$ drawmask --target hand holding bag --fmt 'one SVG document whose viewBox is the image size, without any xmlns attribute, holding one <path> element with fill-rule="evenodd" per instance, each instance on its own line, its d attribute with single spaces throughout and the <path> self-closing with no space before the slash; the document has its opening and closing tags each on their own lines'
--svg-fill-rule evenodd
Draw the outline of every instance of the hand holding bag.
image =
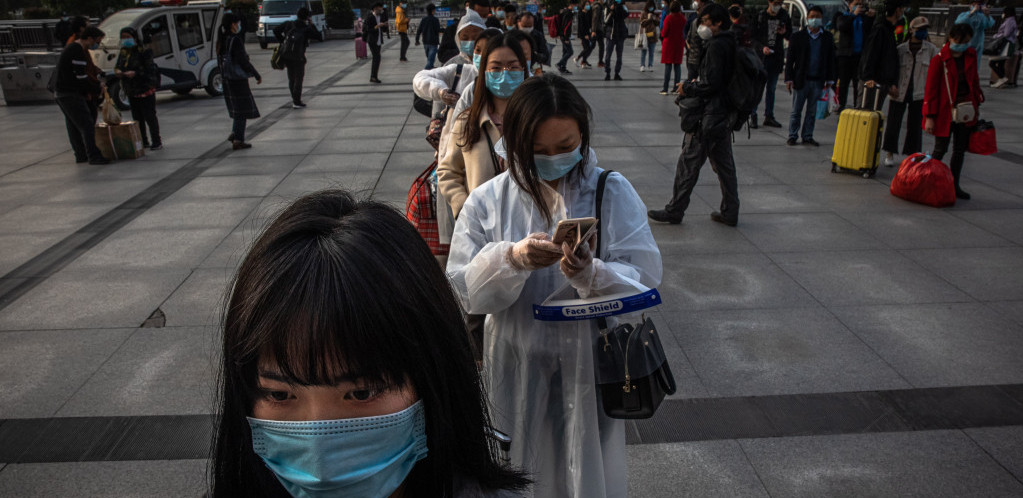
<svg viewBox="0 0 1023 498">
<path fill-rule="evenodd" d="M 119 125 L 122 121 L 120 111 L 115 107 L 112 99 L 106 89 L 103 89 L 103 95 L 104 99 L 101 107 L 103 121 L 108 125 L 114 126 Z"/>
<path fill-rule="evenodd" d="M 597 381 L 599 385 L 604 412 L 608 417 L 620 419 L 640 419 L 652 417 L 663 400 L 665 396 L 676 392 L 676 384 L 668 364 L 659 335 L 652 320 L 644 315 L 640 323 L 634 324 L 624 323 L 609 330 L 606 318 L 598 318 L 600 336 L 594 345 L 594 355 Z M 598 180 L 595 215 L 598 219 L 596 258 L 600 257 L 601 239 L 601 205 L 607 177 L 612 171 L 604 170 Z"/>
</svg>

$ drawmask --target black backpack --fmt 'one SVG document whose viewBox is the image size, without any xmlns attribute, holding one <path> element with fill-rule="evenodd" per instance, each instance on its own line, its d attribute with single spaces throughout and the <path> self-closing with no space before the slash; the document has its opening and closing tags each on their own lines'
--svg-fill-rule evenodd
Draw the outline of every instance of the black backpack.
<svg viewBox="0 0 1023 498">
<path fill-rule="evenodd" d="M 736 51 L 735 66 L 732 79 L 728 87 L 727 94 L 729 101 L 736 113 L 736 119 L 732 126 L 733 131 L 738 131 L 747 123 L 751 114 L 761 101 L 767 81 L 767 72 L 760 58 L 751 48 L 739 46 Z"/>
<path fill-rule="evenodd" d="M 302 60 L 304 45 L 306 42 L 304 25 L 296 25 L 287 32 L 284 39 L 279 46 L 279 56 L 281 60 Z"/>
</svg>

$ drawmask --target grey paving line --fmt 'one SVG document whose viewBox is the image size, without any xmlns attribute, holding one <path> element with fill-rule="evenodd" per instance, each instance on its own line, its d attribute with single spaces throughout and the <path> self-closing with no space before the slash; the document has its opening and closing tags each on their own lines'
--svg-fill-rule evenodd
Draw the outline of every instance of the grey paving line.
<svg viewBox="0 0 1023 498">
<path fill-rule="evenodd" d="M 189 183 L 233 151 L 224 144 L 213 147 L 136 195 L 55 244 L 0 278 L 0 307 L 1 311 L 67 265 L 139 216 Z M 255 137 L 272 126 L 293 111 L 290 103 L 279 106 L 262 119 L 248 127 L 248 137 Z M 307 96 L 314 97 L 350 74 L 357 68 L 367 63 L 367 58 L 354 62 L 305 92 Z M 397 41 L 392 41 L 384 46 L 393 45 Z"/>
<path fill-rule="evenodd" d="M 1023 384 L 908 389 L 900 390 L 669 400 L 664 402 L 654 418 L 627 422 L 626 441 L 630 445 L 690 442 L 715 440 L 951 430 L 987 427 L 1023 426 Z M 64 462 L 203 459 L 210 455 L 215 415 L 184 415 L 32 418 L 28 419 L 0 419 L 0 463 L 43 463 Z"/>
</svg>

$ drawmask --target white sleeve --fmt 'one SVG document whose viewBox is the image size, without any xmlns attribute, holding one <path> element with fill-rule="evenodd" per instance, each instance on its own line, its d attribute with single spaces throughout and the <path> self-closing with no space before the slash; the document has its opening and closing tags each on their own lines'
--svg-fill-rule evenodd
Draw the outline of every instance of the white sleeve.
<svg viewBox="0 0 1023 498">
<path fill-rule="evenodd" d="M 419 71 L 413 78 L 413 89 L 416 95 L 421 98 L 433 101 L 437 101 L 441 100 L 442 92 L 449 89 L 454 79 L 456 65 L 447 65 L 435 69 Z"/>
<path fill-rule="evenodd" d="M 452 111 L 457 117 L 459 115 L 464 111 L 471 107 L 473 98 L 473 93 L 475 86 L 475 82 L 473 81 L 466 85 L 460 95 L 458 101 Z"/>
<path fill-rule="evenodd" d="M 515 243 L 510 241 L 488 241 L 483 218 L 488 215 L 476 204 L 482 197 L 470 195 L 457 220 L 452 238 L 446 273 L 467 314 L 492 314 L 505 310 L 517 301 L 531 272 L 512 267 L 506 255 Z"/>
<path fill-rule="evenodd" d="M 601 258 L 594 261 L 595 272 L 589 294 L 604 295 L 627 291 L 634 287 L 621 277 L 626 277 L 651 288 L 659 286 L 662 276 L 662 263 L 659 251 L 648 224 L 646 207 L 630 183 L 620 175 L 614 173 L 608 176 L 603 199 L 602 228 L 604 232 L 601 236 Z"/>
</svg>

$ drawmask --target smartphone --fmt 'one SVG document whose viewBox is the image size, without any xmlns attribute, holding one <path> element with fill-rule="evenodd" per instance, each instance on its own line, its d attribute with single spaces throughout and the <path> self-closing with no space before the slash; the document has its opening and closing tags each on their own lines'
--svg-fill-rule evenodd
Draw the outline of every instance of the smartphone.
<svg viewBox="0 0 1023 498">
<path fill-rule="evenodd" d="M 592 217 L 562 220 L 558 223 L 552 242 L 560 246 L 562 243 L 567 242 L 572 245 L 573 249 L 578 248 L 579 244 L 587 239 L 596 231 L 597 219 Z"/>
</svg>

